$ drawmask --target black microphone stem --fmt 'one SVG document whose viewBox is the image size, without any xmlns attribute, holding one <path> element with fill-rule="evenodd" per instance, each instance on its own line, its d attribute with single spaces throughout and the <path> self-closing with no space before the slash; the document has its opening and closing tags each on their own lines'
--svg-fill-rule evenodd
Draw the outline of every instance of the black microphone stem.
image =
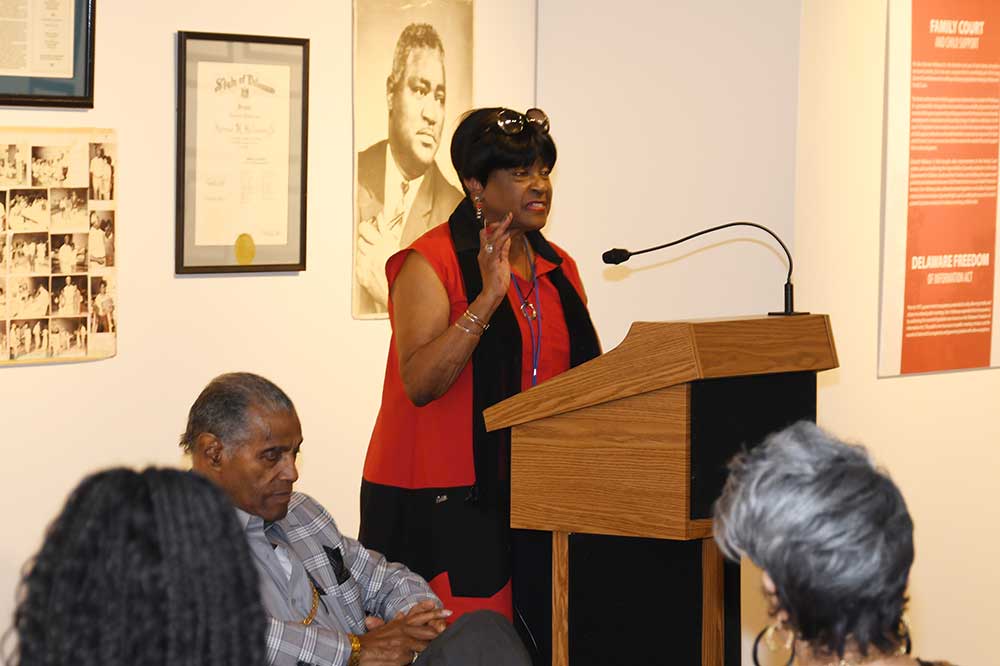
<svg viewBox="0 0 1000 666">
<path fill-rule="evenodd" d="M 790 284 L 793 267 L 792 257 L 788 249 L 781 239 L 772 231 L 766 227 L 757 223 L 742 221 L 736 221 L 701 230 L 679 239 L 668 243 L 638 251 L 630 252 L 631 256 L 635 256 L 641 254 L 666 248 L 682 243 L 699 236 L 730 227 L 741 226 L 748 226 L 757 228 L 763 230 L 775 239 L 785 252 L 789 265 L 786 280 L 786 284 Z"/>
<path fill-rule="evenodd" d="M 621 263 L 634 256 L 663 249 L 680 244 L 697 237 L 730 227 L 743 226 L 754 227 L 767 233 L 776 240 L 785 253 L 788 261 L 788 270 L 784 287 L 784 310 L 780 312 L 770 312 L 769 315 L 787 316 L 807 313 L 794 312 L 794 294 L 791 279 L 793 268 L 793 262 L 791 254 L 784 242 L 770 229 L 760 224 L 744 221 L 735 221 L 704 229 L 686 236 L 677 240 L 660 245 L 633 252 L 621 249 L 610 250 L 604 253 L 604 263 Z"/>
</svg>

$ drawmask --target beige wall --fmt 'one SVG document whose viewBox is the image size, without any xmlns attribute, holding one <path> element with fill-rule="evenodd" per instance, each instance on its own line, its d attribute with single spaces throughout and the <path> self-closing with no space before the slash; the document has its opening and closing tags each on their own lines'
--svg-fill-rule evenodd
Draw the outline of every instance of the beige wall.
<svg viewBox="0 0 1000 666">
<path fill-rule="evenodd" d="M 800 4 L 797 0 L 773 0 L 765 3 L 637 0 L 611 3 L 589 3 L 583 13 L 577 0 L 541 0 L 539 16 L 539 104 L 550 113 L 560 150 L 552 234 L 575 250 L 605 350 L 620 342 L 631 322 L 756 314 L 781 309 L 786 266 L 784 256 L 762 231 L 732 229 L 611 268 L 595 262 L 603 250 L 616 246 L 635 250 L 660 244 L 706 227 L 736 220 L 749 220 L 771 227 L 792 247 Z M 758 570 L 749 564 L 743 567 L 743 664 L 749 664 L 753 637 L 767 621 Z M 800 296 L 798 304 L 806 310 L 813 305 Z"/>
<path fill-rule="evenodd" d="M 577 0 L 540 0 L 539 105 L 549 111 L 561 153 L 555 175 L 559 189 L 551 223 L 553 236 L 567 240 L 583 264 L 582 272 L 606 350 L 619 342 L 632 321 L 753 314 L 781 308 L 786 262 L 779 248 L 762 232 L 748 228 L 726 230 L 673 249 L 635 258 L 615 268 L 599 264 L 600 253 L 615 246 L 636 250 L 676 239 L 699 229 L 741 219 L 770 226 L 791 245 L 792 231 L 799 13 L 799 0 L 772 0 L 765 3 L 637 0 L 588 3 L 585 13 Z"/>
<path fill-rule="evenodd" d="M 886 3 L 869 0 L 808 0 L 803 7 L 795 229 L 799 297 L 804 308 L 831 314 L 842 368 L 823 375 L 819 395 L 820 423 L 841 435 L 867 444 L 902 488 L 915 522 L 917 559 L 912 573 L 910 623 L 917 652 L 922 656 L 948 659 L 959 664 L 996 664 L 993 624 L 1000 611 L 1000 520 L 996 492 L 1000 461 L 1000 425 L 995 417 L 1000 375 L 994 370 L 947 373 L 878 380 L 876 376 L 878 339 L 880 215 Z"/>
</svg>

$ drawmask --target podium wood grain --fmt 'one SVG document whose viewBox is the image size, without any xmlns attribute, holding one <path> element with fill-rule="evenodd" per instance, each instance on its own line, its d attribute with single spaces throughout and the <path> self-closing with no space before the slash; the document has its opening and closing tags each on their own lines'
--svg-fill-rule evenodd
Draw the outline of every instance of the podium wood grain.
<svg viewBox="0 0 1000 666">
<path fill-rule="evenodd" d="M 689 517 L 689 387 L 682 384 L 517 426 L 512 436 L 511 489 L 511 527 L 527 529 L 613 535 L 681 539 L 701 538 L 710 532 L 709 520 L 692 521 Z"/>
<path fill-rule="evenodd" d="M 713 538 L 705 538 L 702 543 L 702 666 L 723 666 L 724 654 L 724 572 L 722 556 Z"/>
<path fill-rule="evenodd" d="M 484 413 L 487 430 L 495 430 L 699 379 L 801 371 L 817 371 L 837 367 L 838 362 L 829 320 L 826 315 L 806 315 L 791 317 L 752 317 L 737 319 L 655 323 L 636 321 L 618 347 L 586 363 L 489 408 Z"/>
<path fill-rule="evenodd" d="M 569 534 L 561 531 L 554 531 L 552 538 L 552 666 L 567 666 L 569 662 L 569 629 L 568 625 L 569 603 Z"/>
</svg>

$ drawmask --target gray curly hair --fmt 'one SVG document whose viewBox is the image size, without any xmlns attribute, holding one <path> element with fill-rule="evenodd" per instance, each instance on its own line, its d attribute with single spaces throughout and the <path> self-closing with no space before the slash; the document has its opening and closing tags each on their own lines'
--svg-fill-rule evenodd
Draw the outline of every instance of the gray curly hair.
<svg viewBox="0 0 1000 666">
<path fill-rule="evenodd" d="M 909 573 L 913 560 L 912 522 L 901 493 L 886 473 L 876 467 L 864 447 L 842 442 L 809 422 L 799 422 L 767 438 L 759 447 L 736 456 L 729 465 L 730 475 L 715 506 L 714 531 L 721 552 L 733 560 L 746 556 L 765 571 L 776 585 L 777 609 L 785 611 L 798 636 L 821 654 L 842 656 L 848 643 L 867 655 L 870 647 L 889 653 L 901 643 L 900 628 Z"/>
</svg>

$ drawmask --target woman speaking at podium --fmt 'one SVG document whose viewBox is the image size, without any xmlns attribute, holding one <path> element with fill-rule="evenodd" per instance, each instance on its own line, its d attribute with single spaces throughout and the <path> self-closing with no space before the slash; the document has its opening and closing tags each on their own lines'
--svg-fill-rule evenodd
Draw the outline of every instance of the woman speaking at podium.
<svg viewBox="0 0 1000 666">
<path fill-rule="evenodd" d="M 392 331 L 381 405 L 366 458 L 361 493 L 361 542 L 422 574 L 455 617 L 472 610 L 491 609 L 511 618 L 538 662 L 550 659 L 551 535 L 509 529 L 510 493 L 510 430 L 486 433 L 481 411 L 601 353 L 576 265 L 566 252 L 541 236 L 552 204 L 551 171 L 557 158 L 547 116 L 537 108 L 521 113 L 505 108 L 482 108 L 467 113 L 454 133 L 450 154 L 466 195 L 449 218 L 388 260 L 386 269 L 390 290 L 389 309 Z"/>
</svg>

